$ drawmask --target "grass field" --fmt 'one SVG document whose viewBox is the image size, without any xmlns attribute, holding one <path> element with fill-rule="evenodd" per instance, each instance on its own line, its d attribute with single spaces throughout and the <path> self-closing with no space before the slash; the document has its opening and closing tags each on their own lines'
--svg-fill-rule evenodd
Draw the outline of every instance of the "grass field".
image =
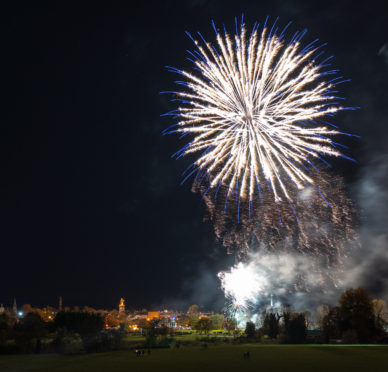
<svg viewBox="0 0 388 372">
<path fill-rule="evenodd" d="M 97 354 L 75 355 L 57 355 L 53 354 L 39 355 L 14 355 L 0 356 L 0 372 L 21 372 L 26 371 L 43 372 L 54 371 L 65 372 L 69 371 L 74 372 L 104 371 L 111 372 L 127 371 L 134 372 L 163 371 L 203 372 L 232 371 L 280 371 L 284 372 L 299 371 L 327 372 L 338 371 L 388 371 L 388 346 L 301 346 L 279 345 L 238 345 L 216 346 L 211 345 L 206 350 L 199 347 L 191 347 L 175 349 L 153 349 L 151 354 L 138 357 L 131 351 L 120 351 Z M 243 355 L 245 351 L 250 351 L 250 360 L 244 360 Z"/>
</svg>

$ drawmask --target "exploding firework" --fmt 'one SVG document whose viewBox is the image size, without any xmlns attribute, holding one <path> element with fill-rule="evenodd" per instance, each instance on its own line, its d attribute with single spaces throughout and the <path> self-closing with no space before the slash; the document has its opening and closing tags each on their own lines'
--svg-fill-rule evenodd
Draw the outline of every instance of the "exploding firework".
<svg viewBox="0 0 388 372">
<path fill-rule="evenodd" d="M 356 231 L 357 223 L 357 214 L 350 199 L 346 194 L 342 180 L 339 176 L 329 175 L 322 170 L 311 174 L 312 179 L 317 186 L 310 186 L 301 191 L 292 190 L 293 204 L 275 202 L 269 193 L 265 193 L 258 199 L 254 201 L 254 207 L 250 209 L 247 201 L 239 203 L 238 194 L 231 198 L 229 208 L 225 208 L 223 198 L 215 197 L 215 193 L 207 192 L 207 183 L 193 183 L 193 190 L 202 193 L 208 212 L 207 218 L 213 222 L 216 236 L 229 253 L 236 251 L 239 258 L 244 259 L 248 252 L 260 252 L 264 254 L 285 253 L 296 253 L 316 259 L 321 267 L 341 266 L 351 248 L 357 244 L 358 236 Z M 217 192 L 222 195 L 229 191 L 221 189 Z M 237 212 L 239 223 L 234 218 Z"/>
<path fill-rule="evenodd" d="M 199 154 L 195 161 L 183 173 L 183 182 L 194 174 L 193 191 L 201 194 L 217 237 L 230 253 L 235 251 L 238 262 L 231 269 L 218 274 L 231 310 L 243 313 L 263 309 L 263 300 L 274 294 L 281 302 L 288 296 L 319 290 L 323 292 L 340 285 L 338 275 L 351 246 L 358 243 L 356 231 L 356 213 L 346 193 L 340 177 L 327 174 L 321 167 L 328 164 L 324 156 L 339 156 L 352 160 L 338 149 L 343 146 L 332 140 L 333 136 L 343 133 L 329 119 L 340 111 L 357 109 L 338 105 L 340 100 L 336 87 L 345 80 L 328 63 L 331 57 L 324 57 L 321 45 L 315 40 L 305 46 L 300 43 L 307 30 L 297 32 L 287 41 L 284 35 L 288 25 L 279 33 L 275 22 L 271 27 L 255 25 L 248 35 L 242 20 L 240 27 L 236 21 L 236 33 L 233 38 L 225 29 L 220 33 L 213 22 L 217 42 L 213 46 L 198 33 L 202 41 L 198 42 L 189 34 L 197 49 L 190 53 L 195 73 L 169 67 L 170 70 L 183 76 L 184 81 L 176 81 L 185 89 L 174 93 L 174 101 L 180 102 L 179 109 L 166 113 L 178 121 L 163 133 L 178 133 L 191 140 L 173 155 L 179 158 L 186 155 Z"/>
<path fill-rule="evenodd" d="M 172 68 L 168 69 L 183 76 L 185 80 L 176 82 L 186 87 L 186 91 L 174 92 L 176 100 L 181 102 L 181 107 L 167 114 L 179 119 L 178 123 L 167 129 L 165 133 L 179 132 L 183 135 L 191 135 L 192 140 L 174 155 L 178 157 L 200 152 L 200 156 L 184 173 L 185 179 L 196 173 L 199 180 L 207 178 L 208 190 L 223 188 L 225 204 L 232 193 L 238 193 L 239 200 L 246 201 L 250 210 L 258 194 L 270 192 L 272 198 L 278 203 L 282 201 L 295 202 L 293 189 L 302 190 L 316 184 L 310 171 L 317 160 L 325 161 L 322 156 L 327 155 L 347 157 L 338 150 L 339 144 L 331 140 L 332 136 L 341 133 L 327 119 L 339 111 L 355 107 L 341 107 L 337 102 L 343 98 L 336 95 L 336 86 L 345 81 L 337 74 L 339 70 L 327 68 L 330 57 L 324 58 L 321 49 L 326 44 L 318 45 L 316 40 L 303 47 L 300 42 L 306 31 L 296 32 L 289 41 L 285 41 L 284 34 L 288 26 L 279 34 L 275 22 L 270 30 L 265 23 L 261 33 L 256 23 L 249 36 L 243 23 L 233 39 L 225 30 L 219 33 L 213 22 L 217 42 L 216 46 L 206 42 L 200 33 L 202 44 L 189 35 L 198 49 L 190 54 L 198 74 Z"/>
</svg>

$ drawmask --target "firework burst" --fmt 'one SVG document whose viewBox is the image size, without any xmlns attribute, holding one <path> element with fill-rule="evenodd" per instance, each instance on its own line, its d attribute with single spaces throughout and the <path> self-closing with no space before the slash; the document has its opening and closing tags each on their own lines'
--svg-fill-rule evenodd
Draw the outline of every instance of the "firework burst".
<svg viewBox="0 0 388 372">
<path fill-rule="evenodd" d="M 329 58 L 321 58 L 323 45 L 318 45 L 316 40 L 303 47 L 300 41 L 307 31 L 296 32 L 287 43 L 284 38 L 285 29 L 279 33 L 275 22 L 269 30 L 265 23 L 260 34 L 258 23 L 254 26 L 249 36 L 242 21 L 234 37 L 230 36 L 225 29 L 221 34 L 213 24 L 216 35 L 217 45 L 205 41 L 200 32 L 201 44 L 189 34 L 197 48 L 194 52 L 189 52 L 198 74 L 169 67 L 170 70 L 183 76 L 185 80 L 176 82 L 185 87 L 184 91 L 172 92 L 181 105 L 178 109 L 168 113 L 179 121 L 163 133 L 179 132 L 184 136 L 189 134 L 193 139 L 174 155 L 178 158 L 182 156 L 200 152 L 200 156 L 184 173 L 184 181 L 196 172 L 198 180 L 206 177 L 208 181 L 208 190 L 223 187 L 226 191 L 225 195 L 226 201 L 235 191 L 241 200 L 248 200 L 250 209 L 255 194 L 266 188 L 270 191 L 273 199 L 277 202 L 285 199 L 292 203 L 291 187 L 300 190 L 315 183 L 310 171 L 316 159 L 325 160 L 321 157 L 325 155 L 347 157 L 338 150 L 339 144 L 331 140 L 332 136 L 341 133 L 327 119 L 339 111 L 356 108 L 340 106 L 338 102 L 342 97 L 336 96 L 336 86 L 344 81 L 341 76 L 331 77 L 338 74 L 338 70 L 328 68 Z"/>
<path fill-rule="evenodd" d="M 223 200 L 228 191 L 227 187 L 223 187 L 218 190 L 219 197 L 215 198 L 214 192 L 207 192 L 208 186 L 206 181 L 193 183 L 193 191 L 202 194 L 207 210 L 206 218 L 213 222 L 216 236 L 229 253 L 235 251 L 242 260 L 250 252 L 275 253 L 280 252 L 295 253 L 319 258 L 319 266 L 327 267 L 341 265 L 352 247 L 357 246 L 358 242 L 357 228 L 358 220 L 356 211 L 351 200 L 346 194 L 343 182 L 341 177 L 328 173 L 321 169 L 310 174 L 316 186 L 307 187 L 301 191 L 291 188 L 290 194 L 294 204 L 275 202 L 269 193 L 264 193 L 254 200 L 252 209 L 248 207 L 248 201 L 238 203 L 238 197 L 235 193 L 230 202 L 231 206 L 225 209 Z M 237 214 L 239 223 L 235 223 Z"/>
</svg>

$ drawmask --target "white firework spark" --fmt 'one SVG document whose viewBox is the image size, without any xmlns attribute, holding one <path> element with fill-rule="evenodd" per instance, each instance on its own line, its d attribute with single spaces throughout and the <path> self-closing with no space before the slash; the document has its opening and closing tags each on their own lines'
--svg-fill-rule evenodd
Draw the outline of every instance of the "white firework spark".
<svg viewBox="0 0 388 372">
<path fill-rule="evenodd" d="M 290 201 L 289 185 L 295 185 L 299 190 L 315 182 L 309 175 L 308 166 L 313 166 L 311 159 L 321 159 L 321 155 L 343 156 L 329 136 L 342 133 L 335 129 L 329 129 L 326 125 L 333 125 L 321 119 L 348 108 L 339 106 L 333 88 L 341 82 L 341 76 L 326 82 L 323 77 L 336 74 L 338 70 L 324 71 L 326 61 L 316 63 L 320 46 L 316 46 L 316 40 L 305 47 L 301 47 L 300 40 L 306 31 L 297 32 L 289 43 L 284 42 L 283 31 L 279 37 L 273 27 L 269 32 L 265 25 L 260 35 L 256 24 L 249 36 L 242 23 L 240 33 L 232 38 L 226 31 L 223 35 L 217 31 L 217 47 L 203 40 L 203 44 L 193 39 L 198 50 L 192 53 L 196 70 L 200 71 L 199 75 L 173 68 L 169 69 L 180 74 L 186 79 L 177 83 L 188 87 L 186 91 L 174 92 L 183 106 L 167 114 L 181 119 L 174 130 L 167 129 L 165 133 L 177 132 L 193 135 L 193 140 L 177 153 L 177 157 L 198 152 L 203 152 L 193 164 L 194 169 L 189 175 L 195 172 L 209 178 L 209 189 L 227 185 L 227 199 L 236 189 L 240 199 L 252 201 L 256 189 L 266 185 L 273 191 L 275 202 L 280 202 L 283 196 Z"/>
<path fill-rule="evenodd" d="M 256 268 L 251 265 L 240 262 L 229 270 L 231 271 L 220 272 L 218 275 L 221 281 L 221 285 L 226 297 L 231 299 L 234 307 L 237 309 L 247 310 L 252 303 L 254 303 L 263 292 L 268 289 L 268 280 L 269 279 L 257 272 Z"/>
</svg>

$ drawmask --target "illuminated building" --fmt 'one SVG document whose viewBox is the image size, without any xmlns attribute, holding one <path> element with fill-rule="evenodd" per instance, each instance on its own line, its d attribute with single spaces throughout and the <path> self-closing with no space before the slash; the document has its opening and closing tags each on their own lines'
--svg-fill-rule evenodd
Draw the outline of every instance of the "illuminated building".
<svg viewBox="0 0 388 372">
<path fill-rule="evenodd" d="M 160 319 L 160 313 L 156 311 L 157 312 L 148 312 L 147 319 L 147 321 L 149 321 L 153 319 Z"/>
<path fill-rule="evenodd" d="M 124 313 L 125 311 L 125 307 L 124 300 L 122 297 L 120 300 L 119 309 L 119 313 Z"/>
</svg>

